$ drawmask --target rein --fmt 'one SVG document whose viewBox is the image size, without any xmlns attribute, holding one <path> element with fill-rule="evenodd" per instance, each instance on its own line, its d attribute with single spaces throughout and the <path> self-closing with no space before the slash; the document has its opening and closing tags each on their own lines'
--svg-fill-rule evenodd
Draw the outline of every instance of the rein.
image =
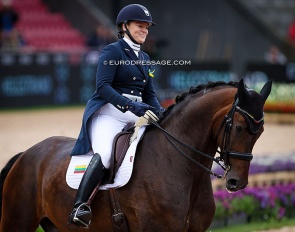
<svg viewBox="0 0 295 232">
<path fill-rule="evenodd" d="M 232 152 L 227 150 L 228 148 L 230 138 L 230 134 L 232 127 L 234 114 L 236 111 L 242 114 L 245 118 L 246 115 L 256 123 L 258 122 L 262 124 L 259 128 L 263 125 L 264 117 L 257 122 L 252 115 L 245 111 L 244 111 L 237 106 L 239 100 L 237 97 L 234 103 L 232 107 L 229 112 L 225 117 L 219 129 L 217 138 L 222 129 L 224 125 L 225 127 L 223 137 L 222 141 L 223 141 L 222 151 L 215 151 L 221 155 L 216 158 L 196 149 L 189 145 L 183 142 L 174 136 L 163 128 L 154 120 L 150 118 L 146 118 L 150 123 L 162 131 L 170 143 L 185 157 L 212 175 L 220 179 L 225 179 L 227 174 L 230 169 L 230 165 L 225 163 L 226 157 L 233 157 L 239 159 L 250 161 L 254 158 L 252 153 L 246 153 Z M 177 143 L 200 155 L 213 161 L 217 164 L 224 170 L 224 174 L 220 175 L 214 172 L 210 169 L 201 164 L 183 151 L 176 143 Z M 252 132 L 257 133 L 258 131 Z"/>
<path fill-rule="evenodd" d="M 150 119 L 151 118 L 146 118 L 148 121 L 159 129 L 164 132 L 164 134 L 168 140 L 181 154 L 194 163 L 203 169 L 208 172 L 212 175 L 216 176 L 217 178 L 224 179 L 226 175 L 220 175 L 215 173 L 210 169 L 201 164 L 197 161 L 191 157 L 178 147 L 176 143 L 173 141 L 175 141 L 187 148 L 193 151 L 198 154 L 216 162 L 219 166 L 221 166 L 223 170 L 227 170 L 227 167 L 220 163 L 221 160 L 213 157 L 196 149 L 185 143 L 181 141 L 164 129 L 155 121 Z"/>
</svg>

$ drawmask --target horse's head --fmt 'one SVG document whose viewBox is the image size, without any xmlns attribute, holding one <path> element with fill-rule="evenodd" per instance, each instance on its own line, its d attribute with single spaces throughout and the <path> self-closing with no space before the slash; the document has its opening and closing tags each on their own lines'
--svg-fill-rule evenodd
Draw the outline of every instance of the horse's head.
<svg viewBox="0 0 295 232">
<path fill-rule="evenodd" d="M 265 84 L 260 93 L 254 91 L 245 87 L 243 79 L 239 83 L 235 100 L 235 101 L 226 115 L 220 127 L 218 138 L 218 143 L 221 149 L 220 157 L 224 162 L 226 170 L 226 188 L 230 191 L 236 191 L 245 188 L 248 183 L 248 175 L 250 163 L 253 157 L 252 152 L 255 143 L 263 131 L 264 117 L 263 109 L 265 102 L 271 91 L 272 82 L 270 81 Z"/>
</svg>

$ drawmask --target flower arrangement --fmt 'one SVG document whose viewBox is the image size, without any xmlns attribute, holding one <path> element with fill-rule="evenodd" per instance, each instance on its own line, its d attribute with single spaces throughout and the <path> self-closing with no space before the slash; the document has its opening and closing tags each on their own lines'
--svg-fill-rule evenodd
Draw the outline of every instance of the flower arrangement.
<svg viewBox="0 0 295 232">
<path fill-rule="evenodd" d="M 228 219 L 236 217 L 238 215 L 243 215 L 245 219 L 245 222 L 250 222 L 253 220 L 260 220 L 264 221 L 273 220 L 281 220 L 285 217 L 290 217 L 295 215 L 295 182 L 283 185 L 264 186 L 254 187 L 249 187 L 234 193 L 230 193 L 224 189 L 215 191 L 214 196 L 216 207 L 215 220 L 224 221 L 226 226 Z M 283 171 L 295 171 L 295 150 L 282 156 L 281 154 L 255 157 L 251 163 L 249 172 L 250 174 L 269 173 L 273 173 Z M 212 168 L 214 172 L 222 173 L 222 170 L 216 164 Z"/>
<path fill-rule="evenodd" d="M 285 217 L 291 217 L 295 212 L 294 208 L 295 206 L 295 183 L 287 185 L 281 185 L 265 187 L 257 187 L 247 188 L 243 190 L 233 193 L 229 193 L 225 190 L 219 190 L 214 192 L 214 196 L 216 205 L 215 219 L 221 220 L 225 220 L 233 215 L 244 214 L 246 215 L 246 221 L 249 222 L 253 220 L 261 220 L 265 221 L 272 220 L 280 220 Z"/>
</svg>

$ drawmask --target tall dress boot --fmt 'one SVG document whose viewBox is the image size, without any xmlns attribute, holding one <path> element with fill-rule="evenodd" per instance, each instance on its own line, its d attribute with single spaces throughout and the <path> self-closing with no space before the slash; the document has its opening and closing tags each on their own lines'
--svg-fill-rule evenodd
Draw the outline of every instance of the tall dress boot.
<svg viewBox="0 0 295 232">
<path fill-rule="evenodd" d="M 87 202 L 92 192 L 96 186 L 100 184 L 104 176 L 106 169 L 102 163 L 100 155 L 96 153 L 93 156 L 84 174 L 76 194 L 75 200 L 74 207 L 71 214 L 69 219 L 71 223 L 87 228 L 89 227 L 92 217 L 91 209 Z"/>
</svg>

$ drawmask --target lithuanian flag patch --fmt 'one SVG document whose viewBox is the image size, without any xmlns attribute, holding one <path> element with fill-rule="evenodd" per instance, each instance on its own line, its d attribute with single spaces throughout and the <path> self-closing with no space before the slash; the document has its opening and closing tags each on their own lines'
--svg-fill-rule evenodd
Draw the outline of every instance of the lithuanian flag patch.
<svg viewBox="0 0 295 232">
<path fill-rule="evenodd" d="M 76 174 L 79 173 L 85 173 L 87 166 L 88 165 L 77 165 L 79 166 L 75 166 L 74 174 L 75 172 Z"/>
</svg>

